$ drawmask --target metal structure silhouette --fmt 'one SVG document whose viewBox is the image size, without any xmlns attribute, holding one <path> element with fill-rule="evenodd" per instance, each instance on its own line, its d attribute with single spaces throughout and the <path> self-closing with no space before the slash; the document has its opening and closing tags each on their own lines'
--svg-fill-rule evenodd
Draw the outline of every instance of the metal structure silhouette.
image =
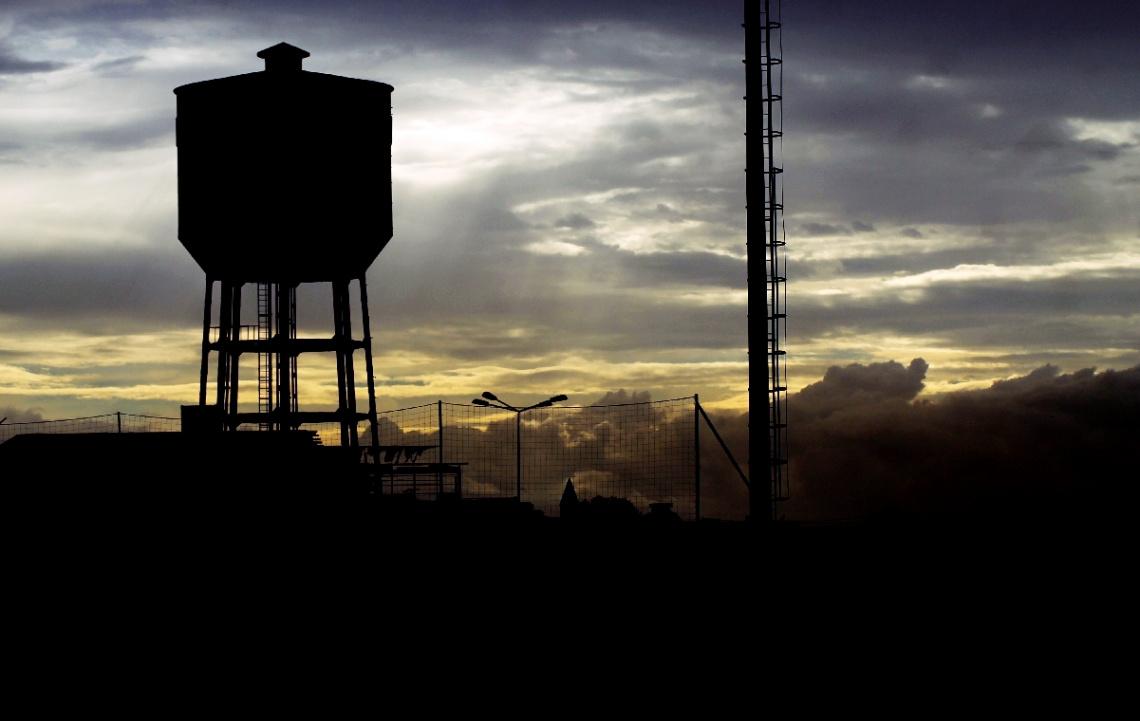
<svg viewBox="0 0 1140 721">
<path fill-rule="evenodd" d="M 264 71 L 188 84 L 176 88 L 179 204 L 179 239 L 206 273 L 199 405 L 206 412 L 211 355 L 216 354 L 216 392 L 214 408 L 219 426 L 233 431 L 243 424 L 256 424 L 267 430 L 294 430 L 304 423 L 339 422 L 343 445 L 358 445 L 357 426 L 369 419 L 375 444 L 376 406 L 365 272 L 392 237 L 391 170 L 391 86 L 378 82 L 304 71 L 301 63 L 310 53 L 284 42 L 256 53 L 266 62 Z M 301 412 L 298 401 L 297 356 L 313 352 L 336 354 L 339 402 L 336 411 Z M 333 333 L 332 338 L 297 338 L 297 287 L 303 283 L 332 283 Z M 258 355 L 258 412 L 239 412 L 239 359 L 244 354 Z M 364 351 L 368 389 L 368 412 L 356 408 L 354 352 Z M 257 286 L 257 325 L 242 326 L 242 288 L 249 283 Z M 359 290 L 362 339 L 353 339 L 350 287 L 355 280 Z M 213 325 L 214 284 L 221 285 L 216 331 Z"/>
<path fill-rule="evenodd" d="M 746 183 L 748 207 L 760 194 L 763 207 L 762 222 L 749 221 L 747 233 L 749 293 L 749 362 L 750 459 L 761 459 L 751 467 L 765 469 L 760 473 L 754 473 L 750 487 L 750 516 L 755 521 L 775 520 L 777 503 L 787 499 L 787 432 L 785 351 L 782 346 L 786 325 L 786 262 L 782 253 L 785 245 L 782 221 L 783 203 L 782 168 L 778 167 L 776 157 L 782 144 L 782 60 L 779 56 L 781 25 L 768 0 L 745 3 L 745 40 L 747 131 L 746 169 L 754 172 Z M 755 256 L 764 257 L 763 277 L 765 305 L 759 310 L 753 300 L 752 279 L 758 276 Z M 750 322 L 762 313 L 764 318 L 764 363 L 757 362 L 754 354 L 755 326 Z M 765 429 L 756 422 L 760 408 L 764 408 Z M 755 71 L 748 73 L 747 62 L 751 55 Z M 759 376 L 762 367 L 766 377 Z"/>
</svg>

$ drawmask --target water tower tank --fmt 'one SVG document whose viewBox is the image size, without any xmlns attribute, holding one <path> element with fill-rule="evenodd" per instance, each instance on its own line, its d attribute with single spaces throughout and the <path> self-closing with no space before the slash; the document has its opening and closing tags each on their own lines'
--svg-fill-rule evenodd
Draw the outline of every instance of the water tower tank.
<svg viewBox="0 0 1140 721">
<path fill-rule="evenodd" d="M 391 168 L 391 86 L 384 83 L 304 71 L 300 63 L 310 53 L 283 42 L 256 54 L 265 60 L 265 71 L 187 84 L 176 88 L 180 240 L 209 277 L 237 282 L 323 282 L 360 277 L 392 237 Z"/>
</svg>

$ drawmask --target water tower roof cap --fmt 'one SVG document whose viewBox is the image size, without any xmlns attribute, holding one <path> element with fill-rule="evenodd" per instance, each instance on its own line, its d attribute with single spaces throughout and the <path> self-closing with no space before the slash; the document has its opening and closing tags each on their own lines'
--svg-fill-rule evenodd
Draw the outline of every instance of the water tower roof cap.
<svg viewBox="0 0 1140 721">
<path fill-rule="evenodd" d="M 265 70 L 270 72 L 281 71 L 301 71 L 301 60 L 310 56 L 309 52 L 286 43 L 282 42 L 276 45 L 262 50 L 257 53 L 257 57 L 264 59 L 266 64 Z"/>
</svg>

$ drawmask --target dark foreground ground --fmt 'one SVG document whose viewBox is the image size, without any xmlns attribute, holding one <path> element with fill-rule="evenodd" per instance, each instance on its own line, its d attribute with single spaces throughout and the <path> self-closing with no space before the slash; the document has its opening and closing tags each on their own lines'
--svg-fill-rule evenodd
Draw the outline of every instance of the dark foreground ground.
<svg viewBox="0 0 1140 721">
<path fill-rule="evenodd" d="M 1080 515 L 1068 507 L 983 509 L 967 514 L 932 516 L 894 515 L 837 524 L 656 521 L 652 518 L 549 518 L 514 500 L 417 501 L 411 497 L 369 495 L 354 449 L 322 448 L 273 434 L 227 434 L 204 438 L 172 433 L 20 436 L 0 446 L 0 467 L 4 468 L 6 528 L 22 559 L 47 558 L 45 567 L 118 570 L 136 578 L 232 574 L 235 582 L 273 568 L 292 575 L 341 568 L 345 577 L 365 581 L 398 577 L 424 582 L 463 578 L 482 586 L 493 578 L 500 588 L 523 587 L 536 580 L 608 578 L 620 583 L 675 583 L 680 587 L 712 583 L 768 584 L 781 577 L 811 585 L 881 568 L 896 579 L 944 566 L 958 573 L 991 573 L 1041 560 L 1079 559 L 1084 567 L 1111 563 L 1128 547 L 1133 526 L 1124 503 L 1115 515 Z"/>
<path fill-rule="evenodd" d="M 281 449 L 190 445 L 171 439 L 93 441 L 63 438 L 0 445 L 0 471 L 4 473 L 5 599 L 10 685 L 42 706 L 154 710 L 304 708 L 325 717 L 341 698 L 366 692 L 373 707 L 416 693 L 416 704 L 485 706 L 534 708 L 533 700 L 593 699 L 599 708 L 691 705 L 718 716 L 756 708 L 759 694 L 824 708 L 824 702 L 914 711 L 914 688 L 940 703 L 970 685 L 990 705 L 993 689 L 1004 688 L 1019 706 L 1030 691 L 1055 706 L 1051 678 L 1075 665 L 1096 671 L 1096 684 L 1074 686 L 1083 699 L 1103 686 L 1125 688 L 1117 672 L 1094 663 L 1127 637 L 1133 602 L 1132 524 L 1119 519 L 1024 511 L 931 517 L 891 516 L 844 524 L 628 523 L 546 518 L 517 503 L 422 502 L 325 492 L 336 451 L 281 465 L 265 460 Z"/>
</svg>

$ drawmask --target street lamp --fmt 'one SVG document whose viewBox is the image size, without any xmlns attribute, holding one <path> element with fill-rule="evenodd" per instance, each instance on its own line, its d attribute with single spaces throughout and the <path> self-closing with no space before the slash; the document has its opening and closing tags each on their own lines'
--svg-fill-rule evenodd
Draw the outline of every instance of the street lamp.
<svg viewBox="0 0 1140 721">
<path fill-rule="evenodd" d="M 516 412 L 516 499 L 521 502 L 521 414 L 532 409 L 551 406 L 555 403 L 569 400 L 566 395 L 560 394 L 524 408 L 518 408 L 504 402 L 490 392 L 483 392 L 481 398 L 476 398 L 471 401 L 473 405 L 500 408 Z"/>
</svg>

